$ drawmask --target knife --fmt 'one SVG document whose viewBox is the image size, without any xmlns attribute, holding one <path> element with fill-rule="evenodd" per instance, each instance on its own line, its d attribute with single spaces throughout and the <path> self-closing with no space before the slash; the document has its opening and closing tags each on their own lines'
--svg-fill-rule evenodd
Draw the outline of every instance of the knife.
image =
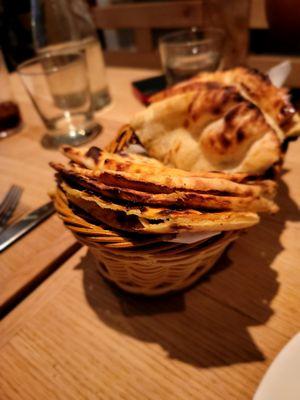
<svg viewBox="0 0 300 400">
<path fill-rule="evenodd" d="M 55 210 L 52 202 L 50 201 L 27 215 L 19 221 L 5 229 L 4 231 L 0 233 L 0 253 L 16 241 L 47 218 L 53 214 Z"/>
</svg>

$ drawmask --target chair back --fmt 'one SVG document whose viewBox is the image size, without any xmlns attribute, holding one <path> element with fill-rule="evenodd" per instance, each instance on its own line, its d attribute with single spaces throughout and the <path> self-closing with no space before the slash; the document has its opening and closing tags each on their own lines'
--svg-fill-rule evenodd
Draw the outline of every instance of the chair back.
<svg viewBox="0 0 300 400">
<path fill-rule="evenodd" d="M 158 29 L 162 30 L 177 29 L 195 26 L 206 27 L 216 27 L 224 29 L 227 35 L 227 41 L 226 56 L 224 62 L 226 67 L 239 63 L 244 63 L 248 46 L 248 34 L 249 0 L 189 0 L 185 1 L 168 1 L 115 4 L 92 7 L 92 14 L 96 27 L 101 30 L 110 29 L 122 29 L 126 28 L 133 29 L 134 35 L 134 49 L 120 49 L 112 51 L 108 48 L 104 53 L 106 61 L 109 65 L 144 67 L 160 67 L 160 62 L 156 44 L 154 43 L 153 30 Z"/>
</svg>

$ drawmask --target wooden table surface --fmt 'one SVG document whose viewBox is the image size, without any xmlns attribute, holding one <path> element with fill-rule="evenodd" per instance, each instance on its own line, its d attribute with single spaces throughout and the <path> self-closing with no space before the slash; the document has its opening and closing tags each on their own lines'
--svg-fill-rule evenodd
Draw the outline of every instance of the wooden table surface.
<svg viewBox="0 0 300 400">
<path fill-rule="evenodd" d="M 15 214 L 15 219 L 49 201 L 48 193 L 54 185 L 53 170 L 47 165 L 51 161 L 58 161 L 63 159 L 59 152 L 43 148 L 40 142 L 45 131 L 40 119 L 24 89 L 18 76 L 12 75 L 12 83 L 15 96 L 20 106 L 24 121 L 24 128 L 18 133 L 0 142 L 0 199 L 14 182 L 25 188 L 20 202 Z M 64 229 L 57 216 L 53 216 L 0 255 L 0 307 L 10 306 L 37 282 L 54 269 L 73 252 L 78 248 L 71 234 Z M 103 127 L 102 133 L 91 143 L 95 144 L 104 145 L 112 139 L 121 125 L 128 122 L 130 115 L 144 107 L 133 97 L 130 86 L 130 82 L 136 79 L 141 79 L 157 73 L 153 71 L 128 69 L 109 68 L 108 77 L 113 100 L 112 104 L 104 110 L 97 113 L 96 118 Z"/>
<path fill-rule="evenodd" d="M 160 299 L 146 299 L 123 294 L 109 285 L 98 275 L 92 258 L 85 248 L 73 249 L 71 257 L 65 256 L 65 261 L 2 320 L 0 343 L 0 399 L 106 399 L 250 399 L 268 366 L 282 347 L 300 330 L 300 272 L 299 268 L 300 242 L 299 204 L 300 200 L 300 141 L 291 144 L 285 164 L 285 170 L 279 190 L 278 200 L 281 210 L 277 215 L 264 217 L 261 223 L 244 234 L 219 261 L 210 275 L 188 291 Z M 75 243 L 54 216 L 43 224 L 34 238 L 36 230 L 1 256 L 2 284 L 6 276 L 13 281 L 30 269 L 30 257 L 36 258 L 37 239 L 43 241 L 35 274 L 44 270 L 52 258 L 57 256 Z M 60 156 L 37 146 L 37 133 L 29 128 L 19 136 L 20 143 L 27 144 L 31 153 L 22 161 L 26 151 L 17 147 L 17 135 L 2 144 L 9 150 L 3 151 L 1 142 L 1 167 L 20 183 L 22 174 L 11 170 L 3 162 L 26 169 L 26 190 L 30 186 L 34 192 L 23 199 L 25 209 L 46 201 L 46 195 L 38 193 L 46 190 L 51 180 L 51 173 L 35 169 L 45 168 L 46 162 Z M 112 70 L 109 75 L 115 102 L 111 108 L 97 116 L 105 128 L 98 142 L 105 145 L 120 124 L 128 120 L 129 114 L 141 107 L 129 92 L 129 81 L 147 75 L 148 71 Z M 9 185 L 9 179 L 1 173 L 1 179 Z M 25 286 L 24 275 L 17 290 Z M 27 282 L 34 278 L 28 274 Z M 22 263 L 22 253 L 27 263 Z"/>
</svg>

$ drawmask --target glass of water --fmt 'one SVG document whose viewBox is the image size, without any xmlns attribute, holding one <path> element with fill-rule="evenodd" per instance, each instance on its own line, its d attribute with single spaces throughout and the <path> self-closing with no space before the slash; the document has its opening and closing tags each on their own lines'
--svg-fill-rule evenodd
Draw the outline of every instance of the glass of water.
<svg viewBox="0 0 300 400">
<path fill-rule="evenodd" d="M 222 59 L 225 36 L 224 31 L 220 29 L 209 29 L 191 28 L 166 35 L 161 38 L 159 42 L 159 48 L 162 64 L 168 85 L 172 85 L 178 82 L 189 78 L 202 71 L 214 71 L 218 69 Z"/>
<path fill-rule="evenodd" d="M 53 52 L 28 60 L 18 66 L 18 72 L 23 82 L 25 87 L 48 131 L 43 138 L 42 142 L 45 147 L 58 147 L 62 144 L 79 145 L 83 144 L 97 135 L 100 129 L 99 125 L 93 121 L 93 111 L 89 86 L 85 55 L 84 52 L 71 51 L 73 52 Z"/>
</svg>

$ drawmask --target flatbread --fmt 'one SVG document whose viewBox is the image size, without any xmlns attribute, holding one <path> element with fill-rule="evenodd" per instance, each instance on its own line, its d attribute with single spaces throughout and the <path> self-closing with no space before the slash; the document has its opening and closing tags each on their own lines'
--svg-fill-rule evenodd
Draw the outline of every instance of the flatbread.
<svg viewBox="0 0 300 400">
<path fill-rule="evenodd" d="M 164 167 L 162 163 L 155 159 L 136 154 L 131 154 L 125 151 L 117 154 L 107 152 L 98 147 L 93 146 L 88 149 L 80 149 L 65 145 L 61 147 L 61 152 L 72 161 L 87 168 L 92 169 L 99 170 L 103 168 L 117 170 L 118 166 L 123 165 L 119 167 L 120 169 L 129 167 L 128 170 L 134 171 L 141 166 L 147 167 L 148 166 L 159 167 L 163 168 Z"/>
<path fill-rule="evenodd" d="M 154 103 L 134 117 L 130 124 L 151 157 L 158 159 L 164 164 L 188 171 L 218 171 L 238 172 L 261 175 L 273 165 L 280 161 L 281 154 L 280 149 L 280 142 L 276 133 L 266 121 L 260 109 L 248 101 L 243 99 L 233 102 L 231 96 L 214 96 L 216 100 L 215 106 L 218 112 L 214 112 L 213 102 L 208 106 L 205 95 L 188 92 L 168 97 L 161 101 Z M 261 144 L 267 145 L 267 153 Z"/>
<path fill-rule="evenodd" d="M 109 186 L 113 186 L 121 188 L 127 188 L 152 193 L 171 193 L 175 191 L 190 191 L 200 193 L 213 194 L 217 194 L 225 196 L 260 196 L 264 194 L 266 189 L 265 185 L 261 186 L 257 184 L 253 184 L 249 185 L 244 183 L 239 183 L 220 178 L 206 178 L 196 175 L 192 176 L 162 175 L 158 175 L 149 173 L 132 173 L 121 171 L 100 170 L 95 171 L 73 166 L 71 167 L 74 171 L 92 179 L 96 179 L 100 182 Z M 50 163 L 52 167 L 59 171 L 64 167 L 54 163 Z"/>
<path fill-rule="evenodd" d="M 298 114 L 290 102 L 290 98 L 287 89 L 283 88 L 278 88 L 273 85 L 268 77 L 257 70 L 243 67 L 239 67 L 234 69 L 223 71 L 219 71 L 211 73 L 201 73 L 189 80 L 180 83 L 171 88 L 161 92 L 151 97 L 150 101 L 155 102 L 179 93 L 184 93 L 192 91 L 198 91 L 199 85 L 212 83 L 227 86 L 234 86 L 241 96 L 256 105 L 262 112 L 265 116 L 267 121 L 277 133 L 281 140 L 285 137 L 300 135 L 300 119 Z"/>
<path fill-rule="evenodd" d="M 264 212 L 276 212 L 278 209 L 274 202 L 267 198 L 262 196 L 255 197 L 251 196 L 244 197 L 238 196 L 226 196 L 185 191 L 175 191 L 172 193 L 151 193 L 133 189 L 125 188 L 121 188 L 117 186 L 111 186 L 101 183 L 99 180 L 91 178 L 75 171 L 56 164 L 55 168 L 60 172 L 60 176 L 67 182 L 70 182 L 71 186 L 80 187 L 84 190 L 86 189 L 93 193 L 118 202 L 122 201 L 127 203 L 129 202 L 134 204 L 156 206 L 183 208 L 190 208 L 202 210 L 209 210 L 218 211 L 222 210 L 241 211 Z"/>
<path fill-rule="evenodd" d="M 82 166 L 92 170 L 108 170 L 140 173 L 149 172 L 156 174 L 168 175 L 191 176 L 195 176 L 207 178 L 221 178 L 241 183 L 255 177 L 245 173 L 230 173 L 215 171 L 198 171 L 194 173 L 178 169 L 168 168 L 163 164 L 157 160 L 151 157 L 147 157 L 139 155 L 131 154 L 126 151 L 124 151 L 118 154 L 114 154 L 103 150 L 98 147 L 94 146 L 89 149 L 80 149 L 69 146 L 63 146 L 61 149 L 62 153 L 73 162 L 73 165 L 78 167 Z"/>
<path fill-rule="evenodd" d="M 116 229 L 132 232 L 151 234 L 161 234 L 177 232 L 215 232 L 242 229 L 252 226 L 259 222 L 259 218 L 256 213 L 246 212 L 229 212 L 203 213 L 199 211 L 190 209 L 186 210 L 175 210 L 160 207 L 134 206 L 127 207 L 124 205 L 115 203 L 105 200 L 101 197 L 97 196 L 72 188 L 64 182 L 60 184 L 68 200 L 73 204 L 82 209 L 92 217 Z"/>
</svg>

